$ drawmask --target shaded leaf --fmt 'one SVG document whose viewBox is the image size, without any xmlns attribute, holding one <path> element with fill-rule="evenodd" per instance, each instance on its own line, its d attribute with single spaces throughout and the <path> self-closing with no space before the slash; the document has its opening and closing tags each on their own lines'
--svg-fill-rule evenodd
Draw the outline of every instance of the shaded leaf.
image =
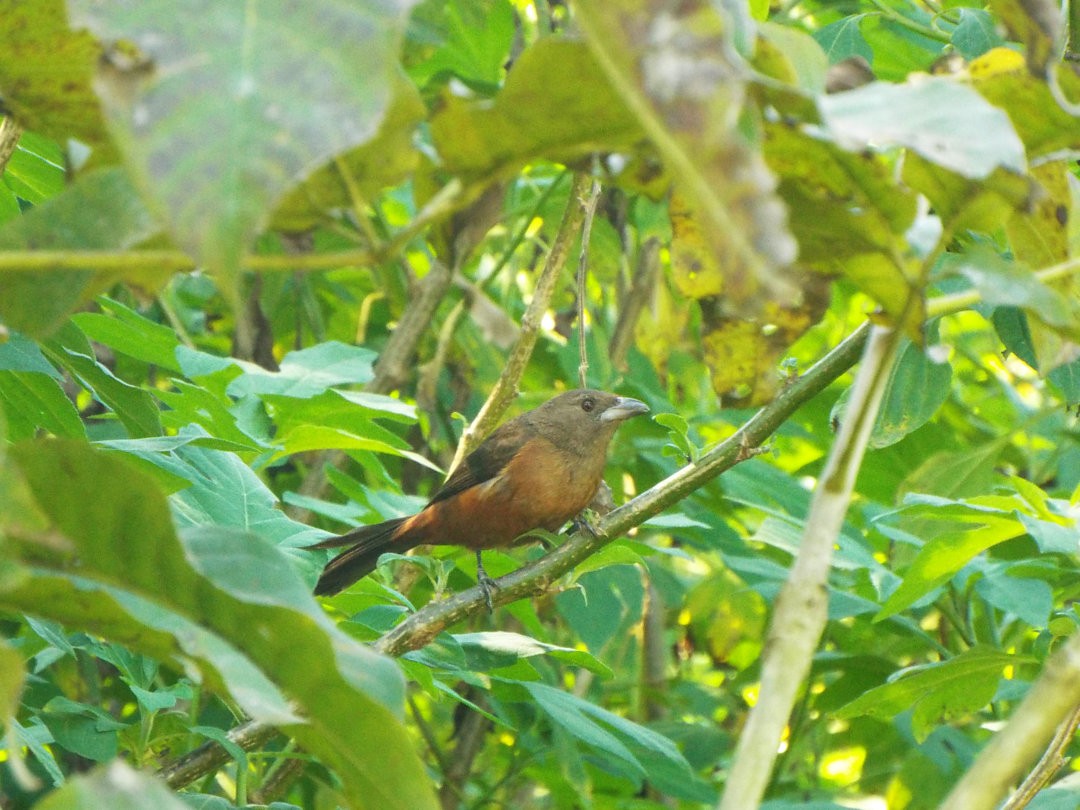
<svg viewBox="0 0 1080 810">
<path fill-rule="evenodd" d="M 521 634 L 503 631 L 490 631 L 477 633 L 457 634 L 453 637 L 467 655 L 474 656 L 470 669 L 488 669 L 498 666 L 506 666 L 518 660 L 540 655 L 548 655 L 569 665 L 583 668 L 609 678 L 613 673 L 607 665 L 586 651 L 545 643 Z M 486 666 L 476 664 L 476 656 L 483 657 L 491 663 Z"/>
<path fill-rule="evenodd" d="M 117 168 L 88 173 L 81 177 L 62 193 L 0 227 L 0 250 L 64 250 L 79 251 L 127 249 L 152 236 L 158 229 L 123 172 Z M 32 272 L 21 269 L 0 272 L 0 315 L 9 327 L 35 337 L 54 331 L 73 308 L 117 280 L 117 276 L 97 271 L 89 259 L 86 268 Z M 142 269 L 127 275 L 129 279 L 153 290 L 167 278 L 167 271 Z"/>
<path fill-rule="evenodd" d="M 299 177 L 374 136 L 390 102 L 401 32 L 411 1 L 295 4 L 284 0 L 261 2 L 256 14 L 248 6 L 204 0 L 188 3 L 182 16 L 166 0 L 97 2 L 69 0 L 73 24 L 88 27 L 110 49 L 120 40 L 133 44 L 139 54 L 105 61 L 95 85 L 123 156 L 149 199 L 155 199 L 178 242 L 212 270 L 232 274 L 273 204 Z"/>
<path fill-rule="evenodd" d="M 905 339 L 890 370 L 880 409 L 876 418 L 869 442 L 869 448 L 880 449 L 894 444 L 929 421 L 949 396 L 952 373 L 951 365 L 946 362 L 933 362 L 924 349 L 910 340 Z M 843 420 L 849 392 L 849 388 L 834 405 L 830 419 L 834 421 Z"/>
</svg>

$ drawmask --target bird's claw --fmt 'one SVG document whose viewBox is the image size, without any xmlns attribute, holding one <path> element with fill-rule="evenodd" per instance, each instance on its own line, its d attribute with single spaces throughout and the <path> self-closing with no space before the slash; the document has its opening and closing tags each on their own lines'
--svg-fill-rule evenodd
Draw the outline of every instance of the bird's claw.
<svg viewBox="0 0 1080 810">
<path fill-rule="evenodd" d="M 476 554 L 477 566 L 477 585 L 483 595 L 485 604 L 489 614 L 493 614 L 494 610 L 494 605 L 493 596 L 494 592 L 500 589 L 496 580 L 489 576 L 483 566 L 481 557 L 481 553 L 477 550 Z"/>
<path fill-rule="evenodd" d="M 571 533 L 575 533 L 581 531 L 585 531 L 594 537 L 598 537 L 598 531 L 586 514 L 583 512 L 571 520 Z"/>
</svg>

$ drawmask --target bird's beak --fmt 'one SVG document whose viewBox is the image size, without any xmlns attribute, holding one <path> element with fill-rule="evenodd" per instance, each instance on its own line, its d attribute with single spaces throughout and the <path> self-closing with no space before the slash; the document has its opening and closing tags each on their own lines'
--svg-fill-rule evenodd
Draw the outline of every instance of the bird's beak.
<svg viewBox="0 0 1080 810">
<path fill-rule="evenodd" d="M 601 414 L 600 421 L 604 422 L 621 421 L 628 419 L 637 415 L 649 412 L 649 407 L 644 403 L 636 399 L 625 397 L 617 397 L 614 403 Z"/>
</svg>

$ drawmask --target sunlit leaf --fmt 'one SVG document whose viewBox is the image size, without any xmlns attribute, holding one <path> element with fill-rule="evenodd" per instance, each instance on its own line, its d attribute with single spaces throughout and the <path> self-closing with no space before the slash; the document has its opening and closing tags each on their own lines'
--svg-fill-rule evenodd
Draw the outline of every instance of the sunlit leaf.
<svg viewBox="0 0 1080 810">
<path fill-rule="evenodd" d="M 821 101 L 822 115 L 834 138 L 855 151 L 871 145 L 877 147 L 900 146 L 908 148 L 934 163 L 969 178 L 983 178 L 999 167 L 1021 173 L 1027 168 L 1024 146 L 1006 115 L 968 87 L 946 79 L 933 78 L 901 85 L 878 82 L 847 92 L 824 97 Z M 980 138 L 970 138 L 971 131 L 979 131 Z"/>
<path fill-rule="evenodd" d="M 888 683 L 868 691 L 836 712 L 839 718 L 849 718 L 866 715 L 887 720 L 908 709 L 914 709 L 912 722 L 917 739 L 923 740 L 937 723 L 953 719 L 980 709 L 993 698 L 1004 669 L 1020 662 L 1017 656 L 978 646 L 947 661 L 908 669 L 899 673 Z"/>
</svg>

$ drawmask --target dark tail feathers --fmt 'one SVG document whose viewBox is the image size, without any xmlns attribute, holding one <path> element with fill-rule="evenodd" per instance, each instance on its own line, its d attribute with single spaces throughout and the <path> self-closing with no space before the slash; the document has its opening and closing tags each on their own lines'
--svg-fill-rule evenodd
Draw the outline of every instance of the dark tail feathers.
<svg viewBox="0 0 1080 810">
<path fill-rule="evenodd" d="M 314 591 L 315 595 L 331 595 L 339 592 L 374 570 L 380 555 L 388 551 L 403 552 L 416 545 L 403 542 L 405 538 L 395 539 L 396 530 L 409 518 L 398 518 L 370 526 L 360 527 L 341 536 L 332 538 L 310 547 L 314 549 L 335 547 L 349 545 L 348 549 L 331 560 L 322 572 Z"/>
</svg>

